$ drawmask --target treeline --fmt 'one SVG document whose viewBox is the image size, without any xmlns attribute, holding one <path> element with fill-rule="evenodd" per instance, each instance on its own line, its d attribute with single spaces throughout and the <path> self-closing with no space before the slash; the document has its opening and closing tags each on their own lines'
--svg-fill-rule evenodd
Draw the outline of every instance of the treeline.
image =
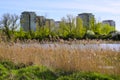
<svg viewBox="0 0 120 80">
<path fill-rule="evenodd" d="M 81 18 L 77 18 L 77 19 L 74 17 L 70 15 L 65 18 L 62 18 L 61 23 L 60 21 L 59 27 L 53 26 L 44 25 L 42 26 L 37 26 L 36 25 L 37 29 L 34 33 L 34 31 L 31 31 L 25 32 L 21 27 L 20 30 L 15 30 L 19 27 L 19 23 L 17 22 L 19 19 L 20 18 L 16 15 L 4 14 L 1 19 L 0 22 L 0 26 L 1 30 L 0 31 L 1 39 L 5 40 L 4 39 L 4 38 L 9 41 L 10 40 L 15 40 L 20 39 L 18 40 L 35 39 L 40 41 L 43 40 L 57 40 L 62 39 L 66 40 L 73 39 L 112 39 L 119 40 L 120 38 L 120 36 L 118 35 L 114 35 L 113 37 L 113 35 L 116 31 L 115 32 L 115 27 L 111 26 L 107 24 L 103 24 L 100 22 L 95 22 L 94 18 L 93 20 L 92 18 L 89 24 L 91 25 L 87 26 L 83 26 L 83 23 Z"/>
</svg>

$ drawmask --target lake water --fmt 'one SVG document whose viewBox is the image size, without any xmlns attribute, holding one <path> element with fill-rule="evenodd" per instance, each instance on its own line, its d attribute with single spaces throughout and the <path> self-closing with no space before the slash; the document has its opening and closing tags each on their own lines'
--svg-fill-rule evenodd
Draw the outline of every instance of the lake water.
<svg viewBox="0 0 120 80">
<path fill-rule="evenodd" d="M 97 48 L 105 49 L 109 49 L 117 51 L 120 51 L 120 44 L 70 44 L 72 45 L 66 44 L 42 44 L 41 46 L 46 48 L 51 47 L 55 48 L 55 46 L 59 47 L 57 46 L 63 47 L 61 46 L 69 48 L 74 48 L 87 49 L 92 49 L 90 48 L 95 49 L 99 49 Z"/>
<path fill-rule="evenodd" d="M 73 48 L 80 49 L 99 49 L 99 48 L 104 50 L 105 49 L 110 49 L 115 51 L 119 51 L 120 53 L 120 44 L 56 44 L 58 43 L 52 44 L 42 44 L 35 43 L 31 44 L 24 44 L 20 45 L 22 44 L 19 45 L 23 47 L 28 47 L 32 46 L 39 47 L 47 48 L 51 47 L 52 48 L 61 47 L 65 47 L 69 49 L 69 48 L 72 49 L 70 48 L 75 49 Z"/>
</svg>

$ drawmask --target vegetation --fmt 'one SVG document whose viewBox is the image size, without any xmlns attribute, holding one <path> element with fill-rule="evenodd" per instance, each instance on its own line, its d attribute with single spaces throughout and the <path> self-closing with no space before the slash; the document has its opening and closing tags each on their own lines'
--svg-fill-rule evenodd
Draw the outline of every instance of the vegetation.
<svg viewBox="0 0 120 80">
<path fill-rule="evenodd" d="M 44 66 L 29 65 L 29 67 L 27 64 L 27 66 L 24 64 L 23 63 L 24 67 L 21 67 L 21 65 L 13 63 L 14 62 L 6 61 L 0 61 L 0 79 L 3 80 L 84 80 L 82 79 L 87 80 L 119 80 L 120 78 L 120 76 L 117 76 L 113 75 L 115 76 L 107 75 L 103 74 L 103 75 L 98 73 L 90 72 L 70 72 L 72 73 L 62 71 L 62 73 L 63 73 L 65 74 L 61 74 L 61 72 L 55 71 L 49 69 Z"/>
<path fill-rule="evenodd" d="M 47 68 L 51 68 L 66 71 L 75 71 L 98 72 L 108 74 L 113 74 L 115 75 L 120 74 L 120 52 L 115 50 L 108 49 L 104 49 L 100 47 L 99 48 L 99 44 L 98 44 L 98 48 L 94 49 L 93 47 L 87 47 L 87 44 L 81 44 L 81 47 L 75 47 L 74 45 L 64 44 L 57 44 L 49 45 L 49 44 L 45 46 L 44 44 L 34 43 L 36 42 L 32 43 L 25 44 L 19 43 L 6 43 L 2 42 L 4 43 L 0 43 L 0 59 L 7 59 L 15 63 L 23 63 L 28 65 L 32 64 L 39 65 L 43 65 L 49 67 Z M 83 45 L 83 49 L 82 47 Z M 84 48 L 85 47 L 87 48 Z"/>
<path fill-rule="evenodd" d="M 9 61 L 1 61 L 0 64 L 0 79 L 3 80 L 56 80 L 57 76 L 54 74 L 56 73 L 54 73 L 50 70 L 43 66 L 39 66 L 41 67 L 38 66 L 34 66 L 36 65 L 32 66 L 32 65 L 27 66 L 24 64 L 22 65 L 24 65 L 22 68 L 20 64 L 15 64 Z"/>
<path fill-rule="evenodd" d="M 119 36 L 115 35 L 117 36 L 112 37 L 112 33 L 115 32 L 115 31 L 114 27 L 111 26 L 107 24 L 103 24 L 98 22 L 97 24 L 94 19 L 91 19 L 90 24 L 90 26 L 85 27 L 84 25 L 83 27 L 83 23 L 81 19 L 82 18 L 77 18 L 77 19 L 70 15 L 67 16 L 67 18 L 63 18 L 60 24 L 59 23 L 59 27 L 57 27 L 53 26 L 55 25 L 49 26 L 46 24 L 42 26 L 37 26 L 37 30 L 34 32 L 35 31 L 30 31 L 26 32 L 22 29 L 18 30 L 15 29 L 18 27 L 18 22 L 17 24 L 18 19 L 19 19 L 17 15 L 5 14 L 1 17 L 3 18 L 0 20 L 1 33 L 0 34 L 2 36 L 1 38 L 4 42 L 6 38 L 7 41 L 11 40 L 16 41 L 18 39 L 25 41 L 23 40 L 28 39 L 35 39 L 40 41 L 43 40 L 55 40 L 62 39 L 66 40 L 73 39 L 117 39 L 119 40 L 120 38 L 115 38 Z M 75 24 L 76 22 L 76 26 Z M 87 28 L 89 27 L 89 29 Z M 4 36 L 6 37 L 3 37 Z"/>
<path fill-rule="evenodd" d="M 0 21 L 0 27 L 2 30 L 3 34 L 1 35 L 5 34 L 7 36 L 7 40 L 10 40 L 11 39 L 13 35 L 12 35 L 14 32 L 16 28 L 17 30 L 18 25 L 17 22 L 19 18 L 18 16 L 14 14 L 15 15 L 12 15 L 8 13 L 7 13 L 3 15 L 1 20 Z"/>
<path fill-rule="evenodd" d="M 15 15 L 5 14 L 1 20 L 0 21 L 0 80 L 119 80 L 120 78 L 119 73 L 120 75 L 120 53 L 118 49 L 118 51 L 109 49 L 105 49 L 105 50 L 99 47 L 97 49 L 91 48 L 93 47 L 83 49 L 82 47 L 86 47 L 86 43 L 90 43 L 89 39 L 106 39 L 110 39 L 115 38 L 113 39 L 119 40 L 120 38 L 119 34 L 112 37 L 112 33 L 114 32 L 114 27 L 112 27 L 108 25 L 104 25 L 100 23 L 95 23 L 93 18 L 92 21 L 91 19 L 89 30 L 84 26 L 82 20 L 78 17 L 76 21 L 73 16 L 67 16 L 67 18 L 63 18 L 59 26 L 59 27 L 52 26 L 52 28 L 51 28 L 47 25 L 42 26 L 37 29 L 37 31 L 30 31 L 26 32 L 21 28 L 20 30 L 16 30 L 18 24 L 17 23 L 18 17 Z M 66 42 L 70 44 L 61 44 L 64 43 L 65 42 L 61 39 L 68 40 L 74 40 L 76 43 L 77 41 L 76 39 L 80 40 L 81 39 L 86 39 L 79 42 L 80 43 L 84 43 L 81 48 L 77 48 L 73 45 L 69 45 L 73 43 Z M 44 46 L 44 44 L 38 44 L 40 43 L 35 41 L 60 41 L 60 43 L 56 44 L 49 45 Z M 99 40 L 100 41 L 95 40 L 95 41 L 95 43 L 99 46 L 99 42 L 102 42 Z M 19 40 L 23 42 L 21 44 Z M 93 42 L 91 41 L 92 44 L 94 41 Z M 12 41 L 10 42 L 7 41 Z"/>
</svg>

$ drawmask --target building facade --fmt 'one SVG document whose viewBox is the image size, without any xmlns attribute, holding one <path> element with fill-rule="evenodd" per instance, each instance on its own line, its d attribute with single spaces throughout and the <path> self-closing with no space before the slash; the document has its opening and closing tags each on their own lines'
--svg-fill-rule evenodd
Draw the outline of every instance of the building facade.
<svg viewBox="0 0 120 80">
<path fill-rule="evenodd" d="M 45 21 L 45 25 L 49 27 L 54 27 L 55 25 L 55 21 L 52 19 L 46 19 Z"/>
<path fill-rule="evenodd" d="M 78 14 L 77 18 L 81 18 L 83 22 L 83 26 L 86 27 L 88 28 L 86 29 L 90 29 L 91 26 L 90 25 L 91 20 L 95 20 L 94 15 L 91 13 L 80 13 L 82 14 Z"/>
<path fill-rule="evenodd" d="M 39 29 L 40 27 L 44 27 L 45 26 L 45 22 L 46 20 L 44 16 L 37 16 L 36 19 L 36 28 Z"/>
<path fill-rule="evenodd" d="M 34 12 L 22 12 L 20 20 L 21 26 L 22 27 L 24 31 L 36 31 L 36 13 Z"/>
<path fill-rule="evenodd" d="M 62 21 L 55 21 L 55 27 L 59 27 L 61 22 Z"/>
<path fill-rule="evenodd" d="M 113 20 L 105 20 L 101 22 L 104 24 L 109 24 L 111 26 L 115 27 L 116 25 L 115 26 L 115 21 Z"/>
</svg>

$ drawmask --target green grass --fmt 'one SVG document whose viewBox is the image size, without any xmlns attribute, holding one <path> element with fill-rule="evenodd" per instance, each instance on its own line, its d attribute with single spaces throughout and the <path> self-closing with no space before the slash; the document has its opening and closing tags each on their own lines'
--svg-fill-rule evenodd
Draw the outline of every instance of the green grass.
<svg viewBox="0 0 120 80">
<path fill-rule="evenodd" d="M 21 67 L 21 65 L 19 64 L 14 64 L 13 62 L 7 61 L 0 61 L 0 80 L 120 80 L 120 76 L 112 75 L 113 76 L 109 75 L 101 74 L 93 72 L 66 72 L 59 70 L 58 71 L 56 70 L 53 71 L 53 70 L 46 68 L 48 67 L 43 66 L 29 65 L 30 66 L 23 64 L 25 65 Z"/>
<path fill-rule="evenodd" d="M 110 76 L 97 73 L 91 72 L 77 72 L 79 73 L 74 73 L 68 76 L 62 76 L 57 79 L 58 80 L 116 80 Z"/>
<path fill-rule="evenodd" d="M 29 66 L 26 66 L 26 65 L 23 67 L 20 66 L 22 65 L 15 64 L 11 62 L 7 61 L 9 62 L 5 61 L 6 62 L 3 61 L 1 62 L 0 63 L 0 80 L 56 80 L 57 78 L 57 76 L 52 71 L 47 68 L 43 66 L 34 66 L 36 65 L 32 66 L 33 65 Z"/>
</svg>

